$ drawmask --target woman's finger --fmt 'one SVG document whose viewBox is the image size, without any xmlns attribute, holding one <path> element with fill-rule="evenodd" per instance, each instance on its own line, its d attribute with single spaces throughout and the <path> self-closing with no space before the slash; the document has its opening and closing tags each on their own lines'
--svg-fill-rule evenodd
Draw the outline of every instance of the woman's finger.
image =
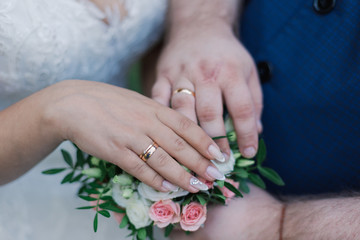
<svg viewBox="0 0 360 240">
<path fill-rule="evenodd" d="M 257 121 L 257 127 L 258 133 L 261 133 L 262 132 L 262 128 L 261 117 L 263 106 L 263 97 L 260 83 L 258 75 L 254 67 L 253 69 L 248 82 L 249 90 L 250 90 L 255 109 Z"/>
<path fill-rule="evenodd" d="M 159 77 L 152 88 L 152 99 L 153 99 L 163 105 L 168 106 L 170 105 L 171 91 L 171 86 L 169 81 L 164 77 Z"/>
</svg>

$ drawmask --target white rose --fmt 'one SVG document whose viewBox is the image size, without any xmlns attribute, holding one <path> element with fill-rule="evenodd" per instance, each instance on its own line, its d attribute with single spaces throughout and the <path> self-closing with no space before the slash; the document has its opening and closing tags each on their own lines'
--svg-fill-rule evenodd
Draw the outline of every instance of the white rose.
<svg viewBox="0 0 360 240">
<path fill-rule="evenodd" d="M 217 167 L 219 171 L 225 175 L 233 171 L 234 169 L 235 159 L 233 154 L 231 150 L 231 152 L 230 157 L 228 161 L 222 163 L 217 161 L 211 160 L 213 164 Z"/>
<path fill-rule="evenodd" d="M 126 196 L 126 194 L 124 194 L 124 192 L 127 188 L 122 187 L 121 184 L 117 183 L 113 183 L 112 186 L 112 196 L 115 202 L 121 207 L 126 208 L 129 200 L 129 198 L 125 198 L 124 195 Z"/>
<path fill-rule="evenodd" d="M 172 199 L 178 197 L 187 195 L 189 192 L 184 190 L 180 188 L 179 189 L 178 191 L 162 192 L 158 191 L 151 187 L 143 183 L 140 183 L 138 186 L 138 191 L 140 195 L 144 198 L 155 202 L 161 200 Z"/>
<path fill-rule="evenodd" d="M 149 211 L 150 207 L 148 202 L 144 199 L 143 199 L 136 193 L 134 193 L 132 197 L 128 200 L 126 210 L 126 214 L 128 217 L 131 223 L 138 229 L 145 227 L 151 224 L 152 221 L 149 216 Z"/>
</svg>

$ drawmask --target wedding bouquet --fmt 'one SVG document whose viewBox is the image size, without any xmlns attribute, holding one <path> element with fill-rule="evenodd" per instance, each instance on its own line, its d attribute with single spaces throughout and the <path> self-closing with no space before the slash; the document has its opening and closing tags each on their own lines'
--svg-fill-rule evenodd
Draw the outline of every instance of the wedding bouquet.
<svg viewBox="0 0 360 240">
<path fill-rule="evenodd" d="M 225 163 L 213 162 L 219 170 L 226 176 L 225 180 L 212 182 L 199 178 L 204 183 L 208 186 L 208 190 L 195 193 L 190 193 L 180 188 L 176 191 L 164 193 L 158 191 L 134 178 L 115 165 L 89 155 L 83 152 L 76 146 L 76 162 L 65 149 L 61 151 L 64 159 L 69 167 L 52 169 L 42 172 L 46 174 L 56 174 L 67 170 L 69 171 L 60 184 L 80 182 L 81 186 L 77 195 L 82 199 L 89 202 L 88 206 L 80 207 L 76 209 L 95 209 L 95 216 L 93 222 L 94 231 L 97 231 L 99 214 L 109 219 L 111 211 L 120 223 L 119 228 L 128 228 L 133 239 L 153 239 L 153 226 L 165 229 L 165 236 L 168 236 L 176 225 L 188 233 L 198 230 L 206 221 L 208 204 L 227 204 L 233 197 L 243 197 L 242 193 L 249 193 L 248 181 L 265 190 L 266 185 L 260 176 L 262 176 L 278 185 L 284 185 L 283 179 L 273 170 L 263 166 L 266 155 L 266 149 L 264 141 L 260 138 L 258 152 L 254 159 L 243 158 L 239 151 L 235 133 L 231 119 L 226 117 L 225 123 L 227 136 L 221 136 L 216 138 L 227 138 L 232 152 L 229 160 Z"/>
</svg>

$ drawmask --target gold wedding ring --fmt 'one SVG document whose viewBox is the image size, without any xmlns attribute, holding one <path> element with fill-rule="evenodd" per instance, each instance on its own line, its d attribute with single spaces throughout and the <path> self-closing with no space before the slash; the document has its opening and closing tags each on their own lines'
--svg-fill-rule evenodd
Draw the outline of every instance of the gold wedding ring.
<svg viewBox="0 0 360 240">
<path fill-rule="evenodd" d="M 195 92 L 189 89 L 185 88 L 179 88 L 173 91 L 173 95 L 175 95 L 177 93 L 183 93 L 191 95 L 195 97 Z"/>
<path fill-rule="evenodd" d="M 157 143 L 155 142 L 152 143 L 152 144 L 148 146 L 144 152 L 140 155 L 138 156 L 145 162 L 146 162 L 156 150 L 159 147 Z"/>
</svg>

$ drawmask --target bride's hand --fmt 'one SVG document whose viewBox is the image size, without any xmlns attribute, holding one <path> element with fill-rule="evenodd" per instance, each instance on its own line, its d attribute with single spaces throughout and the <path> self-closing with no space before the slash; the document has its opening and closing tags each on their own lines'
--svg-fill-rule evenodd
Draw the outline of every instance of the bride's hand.
<svg viewBox="0 0 360 240">
<path fill-rule="evenodd" d="M 68 80 L 51 86 L 49 107 L 46 113 L 46 120 L 54 127 L 64 140 L 70 140 L 85 152 L 115 164 L 138 179 L 160 191 L 175 190 L 173 184 L 191 192 L 196 192 L 205 186 L 196 184 L 190 185 L 194 177 L 182 167 L 180 163 L 208 180 L 212 180 L 223 177 L 208 159 L 214 159 L 220 154 L 219 149 L 212 139 L 193 122 L 177 112 L 135 92 L 103 83 L 77 80 Z M 139 156 L 155 141 L 159 146 L 145 163 Z"/>
</svg>

